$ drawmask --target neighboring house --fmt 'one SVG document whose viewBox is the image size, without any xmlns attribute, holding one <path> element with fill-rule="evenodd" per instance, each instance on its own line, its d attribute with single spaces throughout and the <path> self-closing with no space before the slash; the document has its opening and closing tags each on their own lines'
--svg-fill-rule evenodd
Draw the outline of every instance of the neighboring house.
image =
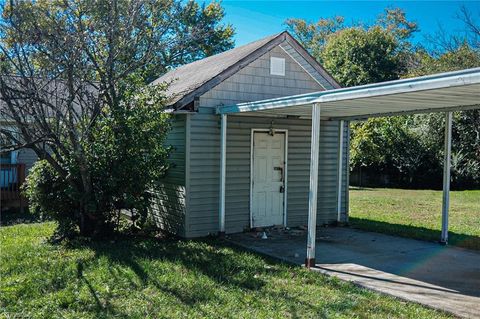
<svg viewBox="0 0 480 319">
<path fill-rule="evenodd" d="M 31 168 L 37 159 L 36 153 L 29 149 L 22 149 L 14 151 L 0 153 L 0 207 L 2 210 L 12 208 L 18 208 L 23 209 L 26 202 L 25 200 L 21 195 L 21 186 L 24 181 L 29 169 Z"/>
<path fill-rule="evenodd" d="M 21 195 L 21 186 L 33 165 L 39 159 L 34 150 L 27 148 L 22 148 L 18 150 L 5 152 L 3 143 L 10 144 L 10 142 L 0 141 L 0 190 L 1 210 L 20 207 L 22 209 L 26 201 Z M 51 106 L 43 105 L 44 109 L 40 113 L 47 117 L 60 116 L 67 110 L 63 101 L 68 101 L 66 84 L 63 80 L 56 77 L 50 79 L 44 78 L 36 77 L 30 79 L 20 86 L 19 92 L 29 92 L 38 88 L 37 97 L 41 97 L 55 104 L 56 109 L 52 111 Z M 17 134 L 17 138 L 21 141 L 20 129 L 14 119 L 13 115 L 8 112 L 6 101 L 0 95 L 0 128 L 10 132 Z M 82 99 L 84 107 L 92 97 L 96 98 L 96 89 L 91 84 L 86 84 L 76 88 L 76 94 L 86 93 Z M 88 111 L 82 108 L 75 98 L 71 105 L 78 115 Z M 10 85 L 14 86 L 16 82 L 24 82 L 22 77 L 12 76 L 6 81 L 10 81 Z M 15 101 L 13 105 L 20 108 L 22 98 L 16 97 Z M 43 151 L 48 150 L 47 143 L 40 145 L 36 145 L 43 147 Z M 25 113 L 30 113 L 28 108 Z"/>
<path fill-rule="evenodd" d="M 338 84 L 306 50 L 286 31 L 237 48 L 180 67 L 160 77 L 153 83 L 172 82 L 168 93 L 172 95 L 173 128 L 167 142 L 175 147 L 172 156 L 173 167 L 158 187 L 155 211 L 163 227 L 184 237 L 196 237 L 219 233 L 220 137 L 220 116 L 215 114 L 216 107 L 273 98 L 321 91 L 339 88 Z M 268 116 L 259 112 L 255 116 L 229 115 L 227 127 L 225 213 L 225 233 L 241 232 L 246 229 L 278 225 L 293 227 L 307 224 L 309 182 L 311 119 L 295 116 Z M 318 206 L 317 213 L 317 225 L 347 220 L 348 200 L 347 151 L 343 152 L 343 179 L 341 217 L 337 216 L 337 181 L 340 129 L 339 120 L 326 120 L 321 123 Z M 348 148 L 349 130 L 346 124 L 344 131 L 344 147 Z"/>
</svg>

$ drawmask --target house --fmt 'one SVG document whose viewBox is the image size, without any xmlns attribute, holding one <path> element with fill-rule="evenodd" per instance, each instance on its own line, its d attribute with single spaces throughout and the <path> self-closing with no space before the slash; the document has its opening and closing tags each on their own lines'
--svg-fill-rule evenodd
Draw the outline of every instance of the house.
<svg viewBox="0 0 480 319">
<path fill-rule="evenodd" d="M 311 118 L 293 115 L 276 115 L 259 113 L 247 115 L 228 115 L 226 132 L 225 171 L 226 175 L 224 208 L 219 207 L 221 168 L 221 117 L 215 113 L 218 107 L 247 102 L 305 94 L 339 88 L 338 84 L 310 54 L 286 31 L 234 49 L 182 66 L 160 77 L 152 83 L 171 82 L 168 93 L 172 96 L 171 105 L 174 123 L 167 142 L 175 148 L 171 159 L 174 164 L 156 190 L 157 195 L 154 210 L 160 224 L 166 229 L 186 238 L 204 236 L 224 231 L 228 233 L 240 232 L 246 229 L 279 225 L 293 227 L 307 224 L 309 189 Z M 348 151 L 339 152 L 339 144 L 347 150 L 349 137 L 348 125 L 343 125 L 340 131 L 340 121 L 324 119 L 321 124 L 319 151 L 319 187 L 317 211 L 317 225 L 346 221 L 348 208 Z M 337 188 L 339 175 L 343 181 L 341 189 Z M 224 210 L 224 220 L 220 220 L 220 209 Z M 342 153 L 343 161 L 337 160 Z"/>
<path fill-rule="evenodd" d="M 0 209 L 20 208 L 23 211 L 26 201 L 21 194 L 21 186 L 25 180 L 26 175 L 37 159 L 37 157 L 33 150 L 25 148 L 18 150 L 0 153 Z M 3 123 L 2 126 L 6 126 L 8 124 Z"/>
</svg>

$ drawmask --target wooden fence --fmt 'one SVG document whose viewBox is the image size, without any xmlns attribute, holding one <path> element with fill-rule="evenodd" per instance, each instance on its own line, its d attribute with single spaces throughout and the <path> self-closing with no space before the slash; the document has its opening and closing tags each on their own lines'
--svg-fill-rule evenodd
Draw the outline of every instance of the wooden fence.
<svg viewBox="0 0 480 319">
<path fill-rule="evenodd" d="M 2 202 L 11 201 L 22 200 L 23 198 L 21 194 L 21 186 L 25 180 L 25 164 L 0 164 L 0 198 Z"/>
</svg>

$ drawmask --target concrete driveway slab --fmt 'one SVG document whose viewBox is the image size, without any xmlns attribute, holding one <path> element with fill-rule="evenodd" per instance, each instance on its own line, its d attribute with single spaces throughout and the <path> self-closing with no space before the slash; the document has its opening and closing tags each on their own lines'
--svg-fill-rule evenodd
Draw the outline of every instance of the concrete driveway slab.
<svg viewBox="0 0 480 319">
<path fill-rule="evenodd" d="M 436 243 L 427 242 L 346 228 L 335 227 L 331 228 L 321 228 L 317 230 L 316 270 L 371 289 L 397 297 L 449 312 L 457 316 L 468 318 L 480 318 L 480 252 L 458 248 L 442 246 Z M 284 231 L 278 230 L 269 232 L 268 239 L 264 240 L 251 233 L 230 235 L 231 241 L 246 248 L 290 262 L 302 265 L 305 259 L 306 235 L 304 231 Z"/>
</svg>

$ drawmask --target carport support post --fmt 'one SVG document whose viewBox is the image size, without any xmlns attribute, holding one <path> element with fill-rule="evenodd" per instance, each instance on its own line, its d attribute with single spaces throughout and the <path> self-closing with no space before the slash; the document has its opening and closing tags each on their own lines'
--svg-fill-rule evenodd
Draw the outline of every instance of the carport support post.
<svg viewBox="0 0 480 319">
<path fill-rule="evenodd" d="M 344 137 L 344 120 L 340 120 L 339 127 L 339 138 L 338 165 L 337 182 L 338 180 L 337 188 L 338 186 L 337 193 L 337 221 L 341 223 L 341 210 L 342 204 L 343 172 L 343 159 Z"/>
<path fill-rule="evenodd" d="M 319 146 L 320 134 L 320 104 L 317 103 L 312 105 L 311 143 L 310 176 L 309 192 L 308 217 L 307 255 L 306 253 L 305 267 L 309 268 L 315 266 L 316 221 L 317 213 L 317 201 L 318 179 Z"/>
<path fill-rule="evenodd" d="M 443 191 L 442 214 L 442 224 L 441 239 L 440 241 L 443 245 L 448 243 L 448 228 L 449 202 L 450 182 L 451 160 L 451 150 L 452 128 L 452 112 L 446 112 L 445 130 L 444 161 L 443 184 Z"/>
<path fill-rule="evenodd" d="M 220 162 L 220 170 L 219 205 L 219 236 L 225 236 L 225 195 L 226 173 L 226 146 L 227 124 L 227 114 L 221 114 L 221 138 L 220 145 L 221 151 Z"/>
</svg>

